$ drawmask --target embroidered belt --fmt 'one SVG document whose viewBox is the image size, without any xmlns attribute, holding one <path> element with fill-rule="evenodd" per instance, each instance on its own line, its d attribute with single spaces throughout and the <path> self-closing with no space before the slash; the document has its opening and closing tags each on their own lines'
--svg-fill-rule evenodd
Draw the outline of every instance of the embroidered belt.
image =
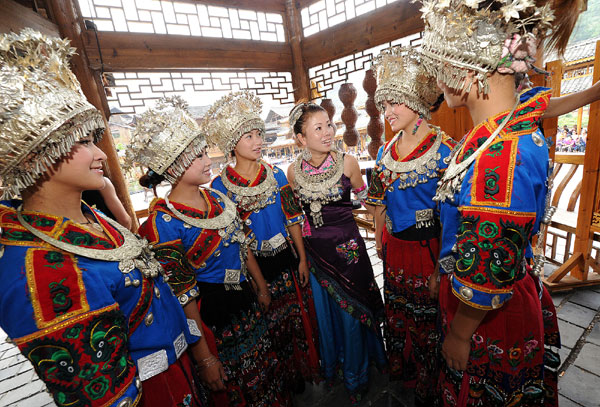
<svg viewBox="0 0 600 407">
<path fill-rule="evenodd" d="M 255 255 L 266 256 L 273 256 L 279 253 L 284 250 L 287 246 L 287 239 L 281 232 L 267 240 L 263 240 L 261 243 L 260 249 L 258 249 L 258 243 L 255 239 L 250 245 L 251 249 Z"/>
<path fill-rule="evenodd" d="M 144 381 L 161 373 L 169 369 L 169 365 L 167 352 L 164 348 L 158 351 L 141 358 L 137 362 L 138 371 L 140 380 Z M 181 356 L 188 346 L 184 333 L 183 332 L 173 341 L 173 346 L 177 360 Z"/>
<path fill-rule="evenodd" d="M 442 268 L 444 273 L 449 274 L 453 274 L 455 270 L 456 261 L 457 261 L 453 255 L 449 255 L 437 261 L 439 262 L 441 268 Z"/>
</svg>

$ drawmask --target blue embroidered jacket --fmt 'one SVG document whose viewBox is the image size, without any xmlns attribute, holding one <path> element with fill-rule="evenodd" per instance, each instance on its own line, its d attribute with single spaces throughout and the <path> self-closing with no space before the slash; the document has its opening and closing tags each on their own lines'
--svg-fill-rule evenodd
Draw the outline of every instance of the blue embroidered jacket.
<svg viewBox="0 0 600 407">
<path fill-rule="evenodd" d="M 523 260 L 530 247 L 530 240 L 537 231 L 544 212 L 547 189 L 546 183 L 549 172 L 548 147 L 539 127 L 541 118 L 547 106 L 550 95 L 544 88 L 536 88 L 520 94 L 520 102 L 512 117 L 494 142 L 477 156 L 468 168 L 460 192 L 456 193 L 452 203 L 449 199 L 441 203 L 441 219 L 443 231 L 440 259 L 441 272 L 453 273 L 452 288 L 455 295 L 466 303 L 476 308 L 487 309 L 498 308 L 511 297 L 513 284 L 524 275 Z M 466 135 L 457 157 L 459 163 L 471 156 L 494 131 L 500 124 L 509 112 L 504 112 L 478 125 Z"/>
<path fill-rule="evenodd" d="M 167 206 L 165 200 L 161 198 L 153 201 L 150 205 L 148 218 L 141 226 L 139 232 L 152 243 L 156 258 L 160 261 L 169 277 L 169 283 L 182 305 L 199 296 L 196 282 L 203 282 L 221 284 L 225 282 L 227 271 L 240 271 L 239 283 L 245 281 L 243 270 L 241 247 L 237 241 L 232 241 L 232 236 L 222 237 L 217 229 L 204 229 L 189 225 L 177 218 Z M 217 194 L 201 187 L 200 191 L 208 204 L 208 211 L 204 212 L 173 201 L 170 202 L 176 210 L 189 217 L 201 219 L 213 218 L 221 214 L 224 209 L 224 203 L 219 202 L 220 198 Z M 242 225 L 238 225 L 238 229 L 230 231 L 234 234 Z"/>
<path fill-rule="evenodd" d="M 0 277 L 5 287 L 0 293 L 0 325 L 32 363 L 37 373 L 46 384 L 58 405 L 87 406 L 117 405 L 127 399 L 136 403 L 141 394 L 136 384 L 138 374 L 143 380 L 165 371 L 183 352 L 189 343 L 195 343 L 199 338 L 190 333 L 185 315 L 169 287 L 162 277 L 151 279 L 144 277 L 137 268 L 127 273 L 120 271 L 118 262 L 96 260 L 72 254 L 45 243 L 23 227 L 17 218 L 15 209 L 21 201 L 2 201 L 0 205 Z M 38 230 L 54 238 L 70 244 L 98 250 L 108 250 L 123 245 L 123 236 L 85 205 L 83 210 L 94 215 L 110 240 L 101 234 L 95 234 L 68 219 L 35 212 L 23 211 L 24 220 Z"/>
<path fill-rule="evenodd" d="M 368 192 L 366 203 L 378 206 L 382 205 L 386 206 L 386 214 L 391 223 L 391 231 L 395 233 L 400 232 L 414 225 L 420 227 L 433 220 L 436 204 L 432 199 L 434 195 L 440 175 L 448 165 L 445 161 L 456 142 L 440 130 L 439 135 L 434 127 L 432 130 L 410 154 L 403 158 L 398 157 L 396 144 L 390 141 L 380 148 L 377 157 Z M 398 164 L 403 166 L 418 164 L 414 169 L 401 173 L 390 171 L 382 161 L 384 151 Z"/>
<path fill-rule="evenodd" d="M 272 255 L 285 246 L 273 247 L 284 242 L 288 235 L 286 227 L 302 222 L 303 218 L 302 208 L 294 194 L 283 171 L 277 167 L 272 167 L 274 177 L 277 182 L 277 188 L 268 198 L 268 204 L 261 209 L 248 211 L 238 205 L 238 211 L 241 218 L 252 231 L 256 238 L 250 245 L 255 254 Z M 226 167 L 224 173 L 233 184 L 244 187 L 260 185 L 265 180 L 268 173 L 262 163 L 260 169 L 255 179 L 251 181 L 245 179 L 230 166 Z M 228 195 L 235 201 L 236 194 L 227 190 L 221 179 L 223 173 L 213 180 L 212 187 Z"/>
</svg>

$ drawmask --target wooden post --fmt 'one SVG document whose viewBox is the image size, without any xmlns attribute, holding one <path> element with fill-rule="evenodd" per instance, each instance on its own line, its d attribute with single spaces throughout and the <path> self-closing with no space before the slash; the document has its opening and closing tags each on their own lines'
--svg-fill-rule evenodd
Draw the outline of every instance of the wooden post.
<svg viewBox="0 0 600 407">
<path fill-rule="evenodd" d="M 589 285 L 600 284 L 600 278 L 597 274 L 592 277 L 588 278 L 588 271 L 591 266 L 597 271 L 598 267 L 595 259 L 591 257 L 591 246 L 593 234 L 592 229 L 592 222 L 594 211 L 597 206 L 599 197 L 598 192 L 600 180 L 599 172 L 600 168 L 600 137 L 588 137 L 584 161 L 582 189 L 577 222 L 573 256 L 544 281 L 550 290 L 563 289 Z M 588 128 L 589 134 L 600 134 L 600 102 L 596 101 L 590 105 L 590 111 Z M 600 79 L 600 40 L 596 44 L 596 55 L 594 65 L 593 84 Z"/>
<path fill-rule="evenodd" d="M 578 109 L 577 126 L 577 134 L 581 135 L 582 129 L 583 110 L 583 106 Z"/>
<path fill-rule="evenodd" d="M 62 37 L 70 39 L 72 47 L 77 48 L 77 53 L 71 60 L 72 69 L 80 83 L 83 92 L 90 103 L 103 113 L 105 121 L 106 130 L 99 146 L 107 156 L 106 164 L 108 171 L 108 175 L 115 187 L 118 197 L 132 219 L 132 229 L 137 231 L 138 224 L 123 174 L 121 170 L 116 150 L 107 119 L 110 113 L 104 110 L 107 103 L 102 99 L 106 97 L 103 88 L 98 86 L 99 81 L 94 78 L 95 73 L 90 69 L 82 37 L 83 23 L 78 3 L 73 0 L 47 0 L 47 4 L 50 8 L 60 31 Z"/>
<path fill-rule="evenodd" d="M 310 84 L 308 72 L 305 66 L 303 57 L 301 44 L 302 36 L 302 27 L 300 21 L 299 10 L 296 9 L 294 0 L 286 0 L 285 4 L 286 8 L 286 24 L 288 35 L 288 41 L 291 47 L 293 66 L 292 77 L 292 81 L 294 89 L 294 96 L 296 103 L 300 100 L 310 100 Z"/>
<path fill-rule="evenodd" d="M 559 60 L 557 61 L 553 61 L 546 64 L 546 71 L 551 74 L 545 78 L 545 86 L 552 89 L 552 97 L 561 97 L 561 85 L 563 73 L 563 63 Z M 549 151 L 550 157 L 553 160 L 555 156 L 557 137 L 558 117 L 548 118 L 543 120 L 543 127 L 544 137 L 552 139 L 552 145 Z"/>
</svg>

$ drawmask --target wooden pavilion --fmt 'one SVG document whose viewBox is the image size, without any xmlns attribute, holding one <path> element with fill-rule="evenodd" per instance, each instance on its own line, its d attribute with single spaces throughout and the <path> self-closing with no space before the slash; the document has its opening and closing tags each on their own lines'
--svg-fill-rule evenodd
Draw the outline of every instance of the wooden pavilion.
<svg viewBox="0 0 600 407">
<path fill-rule="evenodd" d="M 111 113 L 108 102 L 116 102 L 122 112 L 134 113 L 158 97 L 191 89 L 198 91 L 250 89 L 284 103 L 323 95 L 320 102 L 333 118 L 334 108 L 329 97 L 339 97 L 344 105 L 342 119 L 345 125 L 344 140 L 347 146 L 356 145 L 359 136 L 356 129 L 355 88 L 348 80 L 349 74 L 365 71 L 363 87 L 369 97 L 365 106 L 370 118 L 367 130 L 372 141 L 368 151 L 374 155 L 383 137 L 390 137 L 372 100 L 376 87 L 373 71 L 368 70 L 371 58 L 381 49 L 394 44 L 419 44 L 423 27 L 418 4 L 404 0 L 163 0 L 0 0 L 0 32 L 18 31 L 24 27 L 31 27 L 44 33 L 70 39 L 77 52 L 71 64 L 89 101 L 102 111 L 107 121 Z M 546 280 L 551 289 L 561 289 L 600 283 L 600 254 L 592 255 L 592 242 L 600 239 L 600 137 L 590 136 L 584 159 L 557 157 L 559 165 L 583 165 L 584 174 L 577 198 L 580 203 L 575 227 L 555 222 L 555 226 L 567 230 L 570 237 L 550 238 L 548 244 L 556 250 L 559 240 L 566 239 L 566 255 L 560 268 Z M 116 187 L 119 197 L 135 220 L 135 216 L 112 138 L 108 130 L 100 145 L 108 157 L 106 172 Z M 473 125 L 466 109 L 450 109 L 444 104 L 431 121 L 458 139 Z M 545 67 L 553 75 L 532 77 L 534 84 L 552 87 L 555 97 L 560 95 L 563 64 L 556 60 Z M 600 135 L 600 102 L 590 105 L 589 135 Z M 600 77 L 600 42 L 596 45 L 593 66 L 593 83 Z M 555 138 L 557 119 L 544 120 L 545 136 Z M 331 95 L 331 90 L 340 83 L 339 95 Z M 574 238 L 575 245 L 573 254 L 568 250 Z"/>
</svg>

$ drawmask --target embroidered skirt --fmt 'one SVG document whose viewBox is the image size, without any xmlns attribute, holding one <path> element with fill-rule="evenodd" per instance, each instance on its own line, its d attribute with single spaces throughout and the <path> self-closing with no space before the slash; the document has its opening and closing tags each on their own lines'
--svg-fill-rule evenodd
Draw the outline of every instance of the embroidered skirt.
<svg viewBox="0 0 600 407">
<path fill-rule="evenodd" d="M 152 377 L 142 383 L 142 393 L 139 406 L 144 407 L 162 406 L 169 407 L 201 407 L 208 406 L 203 388 L 199 384 L 193 373 L 191 360 L 185 352 L 175 363 L 170 366 L 167 371 Z"/>
<path fill-rule="evenodd" d="M 223 284 L 198 283 L 201 299 L 199 303 L 200 311 L 203 322 L 212 332 L 207 337 L 214 337 L 214 344 L 228 379 L 225 383 L 226 390 L 210 396 L 211 405 L 241 407 L 291 406 L 291 396 L 284 384 L 281 358 L 274 351 L 266 320 L 263 315 L 248 282 L 242 282 L 242 290 L 226 290 Z"/>
<path fill-rule="evenodd" d="M 291 389 L 299 389 L 304 381 L 319 383 L 320 370 L 317 339 L 318 331 L 312 293 L 310 286 L 304 288 L 300 287 L 296 256 L 289 245 L 287 248 L 274 256 L 256 256 L 257 261 L 266 280 L 270 287 L 271 303 L 268 311 L 265 316 L 268 322 L 268 328 L 273 339 L 273 347 L 275 351 L 281 358 L 283 372 L 286 385 Z"/>
<path fill-rule="evenodd" d="M 441 363 L 440 383 L 442 402 L 446 406 L 545 406 L 544 363 L 544 341 L 545 331 L 540 300 L 533 278 L 527 273 L 523 273 L 523 277 L 514 283 L 512 298 L 499 309 L 489 311 L 473 335 L 471 341 L 471 349 L 467 369 L 463 372 L 449 369 L 445 363 Z M 442 277 L 440 289 L 440 314 L 443 332 L 447 332 L 456 311 L 459 301 L 451 291 L 451 284 L 447 275 Z"/>
<path fill-rule="evenodd" d="M 429 295 L 429 279 L 435 268 L 436 257 L 439 252 L 439 238 L 434 238 L 422 241 L 413 241 L 401 240 L 383 230 L 384 275 L 384 297 L 386 318 L 384 328 L 391 380 L 402 380 L 405 386 L 415 388 L 415 405 L 420 406 L 431 406 L 436 404 L 437 394 L 431 390 L 436 388 L 439 372 L 439 335 L 437 327 L 437 300 L 432 300 Z"/>
</svg>

